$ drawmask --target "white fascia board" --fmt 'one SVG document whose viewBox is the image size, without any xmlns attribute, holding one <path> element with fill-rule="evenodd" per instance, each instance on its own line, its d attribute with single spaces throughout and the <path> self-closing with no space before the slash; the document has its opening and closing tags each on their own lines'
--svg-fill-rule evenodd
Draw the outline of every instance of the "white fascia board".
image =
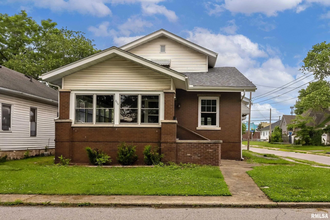
<svg viewBox="0 0 330 220">
<path fill-rule="evenodd" d="M 44 74 L 41 77 L 42 80 L 49 80 L 53 79 L 54 80 L 58 78 L 61 78 L 72 73 L 76 69 L 80 69 L 82 65 L 87 65 L 87 66 L 83 68 L 87 68 L 89 64 L 93 63 L 98 60 L 106 57 L 112 55 L 118 55 L 128 59 L 135 62 L 139 63 L 156 71 L 163 73 L 172 77 L 183 81 L 185 80 L 185 76 L 182 74 L 170 69 L 163 67 L 145 59 L 121 50 L 117 48 L 111 48 L 113 49 L 106 50 L 102 52 L 88 57 L 65 66 L 54 70 Z"/>
<path fill-rule="evenodd" d="M 129 50 L 140 45 L 145 43 L 149 41 L 157 38 L 163 36 L 165 36 L 184 45 L 185 45 L 198 51 L 209 56 L 216 58 L 218 54 L 212 51 L 202 47 L 198 45 L 188 41 L 171 33 L 164 30 L 159 30 L 161 31 L 157 31 L 151 34 L 136 40 L 121 47 L 120 48 L 124 50 Z"/>
</svg>

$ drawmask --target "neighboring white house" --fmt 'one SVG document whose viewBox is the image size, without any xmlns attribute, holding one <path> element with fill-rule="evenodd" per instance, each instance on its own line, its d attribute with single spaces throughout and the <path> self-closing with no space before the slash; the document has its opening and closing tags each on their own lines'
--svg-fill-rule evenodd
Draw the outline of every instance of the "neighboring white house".
<svg viewBox="0 0 330 220">
<path fill-rule="evenodd" d="M 38 154 L 43 152 L 47 145 L 51 150 L 54 148 L 55 128 L 54 120 L 57 116 L 57 100 L 58 98 L 57 91 L 34 79 L 28 77 L 21 73 L 14 71 L 3 66 L 0 66 L 0 152 L 0 156 L 7 155 L 10 159 L 21 158 L 26 150 L 30 150 L 30 155 Z"/>
<path fill-rule="evenodd" d="M 265 141 L 269 141 L 269 133 L 270 127 L 268 126 L 266 127 L 265 127 L 261 129 L 260 130 L 260 139 Z M 280 125 L 280 121 L 276 121 L 278 122 L 272 123 L 271 128 L 273 133 L 275 127 Z"/>
</svg>

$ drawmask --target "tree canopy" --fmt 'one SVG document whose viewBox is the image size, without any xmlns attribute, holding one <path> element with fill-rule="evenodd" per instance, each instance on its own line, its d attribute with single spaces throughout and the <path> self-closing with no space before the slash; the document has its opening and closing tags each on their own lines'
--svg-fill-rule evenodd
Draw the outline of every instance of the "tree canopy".
<svg viewBox="0 0 330 220">
<path fill-rule="evenodd" d="M 295 114 L 299 115 L 306 111 L 310 109 L 317 110 L 321 110 L 330 107 L 330 83 L 324 80 L 320 80 L 318 81 L 309 83 L 308 87 L 305 89 L 300 89 L 298 99 L 295 105 Z"/>
<path fill-rule="evenodd" d="M 312 72 L 316 78 L 320 79 L 324 79 L 325 77 L 330 76 L 330 43 L 323 42 L 313 46 L 312 50 L 309 51 L 306 57 L 303 61 L 304 65 L 302 66 L 302 70 L 305 72 Z"/>
<path fill-rule="evenodd" d="M 21 11 L 21 13 L 10 16 L 7 14 L 0 14 L 0 64 L 17 71 L 36 78 L 46 72 L 96 53 L 97 49 L 94 46 L 93 41 L 85 37 L 83 32 L 78 31 L 74 31 L 63 28 L 60 29 L 56 28 L 57 24 L 51 20 L 42 20 L 40 24 L 27 15 L 26 11 Z"/>
</svg>

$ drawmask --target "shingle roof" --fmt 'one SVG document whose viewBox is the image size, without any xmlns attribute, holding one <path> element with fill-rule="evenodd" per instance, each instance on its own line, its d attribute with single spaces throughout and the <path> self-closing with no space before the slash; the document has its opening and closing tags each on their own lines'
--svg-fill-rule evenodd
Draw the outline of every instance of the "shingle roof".
<svg viewBox="0 0 330 220">
<path fill-rule="evenodd" d="M 216 68 L 211 68 L 206 72 L 191 72 L 183 73 L 188 77 L 189 83 L 189 84 L 194 86 L 215 87 L 250 87 L 255 88 L 256 86 L 250 81 L 240 72 L 234 67 L 214 67 Z"/>
<path fill-rule="evenodd" d="M 16 91 L 25 93 L 43 98 L 49 99 L 54 101 L 58 101 L 58 96 L 57 91 L 34 79 L 33 78 L 31 82 L 29 77 L 27 77 L 23 74 L 10 69 L 3 66 L 1 66 L 0 71 L 0 87 Z"/>
<path fill-rule="evenodd" d="M 280 122 L 282 122 L 280 120 L 276 122 L 271 124 L 272 132 L 276 126 L 280 126 Z M 267 126 L 261 129 L 259 130 L 261 131 L 265 131 L 269 130 L 269 126 Z"/>
<path fill-rule="evenodd" d="M 286 124 L 290 124 L 293 119 L 295 119 L 296 115 L 283 115 L 284 120 L 285 118 Z"/>
</svg>

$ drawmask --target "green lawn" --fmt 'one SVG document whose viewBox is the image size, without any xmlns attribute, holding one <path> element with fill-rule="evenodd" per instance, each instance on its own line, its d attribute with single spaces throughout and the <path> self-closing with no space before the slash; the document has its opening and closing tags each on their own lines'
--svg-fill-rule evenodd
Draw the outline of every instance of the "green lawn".
<svg viewBox="0 0 330 220">
<path fill-rule="evenodd" d="M 220 171 L 218 167 L 206 166 L 199 166 L 194 168 L 174 166 L 142 168 L 115 168 L 93 167 L 69 166 L 57 166 L 53 164 L 53 157 L 37 157 L 22 160 L 8 161 L 0 165 L 0 194 L 42 194 L 75 195 L 198 195 L 202 196 L 231 195 Z"/>
<path fill-rule="evenodd" d="M 247 172 L 266 195 L 272 200 L 276 202 L 330 202 L 330 170 L 326 168 L 317 168 L 306 165 L 278 165 L 274 166 L 257 166 L 252 170 Z"/>
<path fill-rule="evenodd" d="M 287 144 L 272 144 L 267 142 L 251 141 L 250 142 L 250 146 L 252 145 L 256 145 L 262 147 L 273 148 L 277 148 L 282 150 L 295 152 L 301 151 L 305 151 L 311 153 L 323 153 L 330 152 L 330 146 L 302 146 Z M 247 145 L 247 141 L 243 141 L 242 144 Z M 317 151 L 319 152 L 314 152 Z"/>
<path fill-rule="evenodd" d="M 276 202 L 330 202 L 330 169 L 324 168 L 318 168 L 307 165 L 302 165 L 292 162 L 286 161 L 274 155 L 265 155 L 247 151 L 243 151 L 243 157 L 249 162 L 262 164 L 262 166 L 257 166 L 253 168 L 253 170 L 247 172 L 253 179 L 263 192 L 272 200 Z"/>
</svg>

